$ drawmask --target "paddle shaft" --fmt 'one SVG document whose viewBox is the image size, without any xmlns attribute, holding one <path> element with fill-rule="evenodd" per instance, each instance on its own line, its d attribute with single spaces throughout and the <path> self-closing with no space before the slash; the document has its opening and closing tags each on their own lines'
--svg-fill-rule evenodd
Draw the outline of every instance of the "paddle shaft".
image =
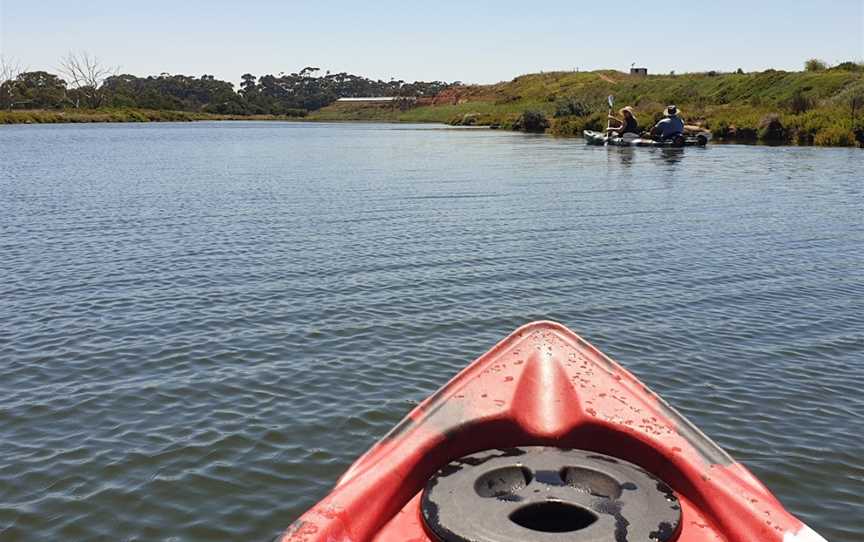
<svg viewBox="0 0 864 542">
<path fill-rule="evenodd" d="M 608 104 L 609 106 L 607 118 L 607 126 L 606 133 L 608 136 L 609 130 L 611 127 L 611 116 L 613 109 L 614 98 L 610 95 L 607 99 Z"/>
</svg>

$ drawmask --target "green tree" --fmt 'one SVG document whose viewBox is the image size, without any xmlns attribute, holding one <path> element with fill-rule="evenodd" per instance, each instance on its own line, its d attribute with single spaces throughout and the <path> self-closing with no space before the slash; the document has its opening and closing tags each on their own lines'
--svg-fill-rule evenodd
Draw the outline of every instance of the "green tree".
<svg viewBox="0 0 864 542">
<path fill-rule="evenodd" d="M 21 73 L 12 83 L 12 98 L 13 106 L 21 106 L 29 109 L 56 108 L 62 107 L 66 100 L 66 82 L 56 75 L 43 71 Z"/>
<path fill-rule="evenodd" d="M 240 94 L 247 98 L 256 93 L 256 77 L 250 73 L 246 73 L 241 76 L 241 81 L 240 88 L 241 86 Z"/>
<path fill-rule="evenodd" d="M 805 61 L 805 70 L 812 72 L 823 71 L 827 69 L 827 64 L 822 60 L 813 58 Z"/>
</svg>

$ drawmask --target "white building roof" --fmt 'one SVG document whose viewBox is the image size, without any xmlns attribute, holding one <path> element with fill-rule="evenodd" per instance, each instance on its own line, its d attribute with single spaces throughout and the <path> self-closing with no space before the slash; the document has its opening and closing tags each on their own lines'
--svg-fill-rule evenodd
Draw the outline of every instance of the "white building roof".
<svg viewBox="0 0 864 542">
<path fill-rule="evenodd" d="M 397 97 L 344 97 L 339 99 L 336 101 L 343 102 L 386 102 L 393 101 L 397 99 Z"/>
</svg>

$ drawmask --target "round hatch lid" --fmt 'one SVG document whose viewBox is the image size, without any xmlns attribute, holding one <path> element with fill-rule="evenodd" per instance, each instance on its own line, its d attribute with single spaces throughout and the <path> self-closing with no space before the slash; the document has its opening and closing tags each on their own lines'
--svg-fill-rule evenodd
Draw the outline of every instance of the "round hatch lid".
<svg viewBox="0 0 864 542">
<path fill-rule="evenodd" d="M 546 447 L 521 447 L 517 448 L 486 450 L 457 459 L 440 469 L 428 482 L 422 496 L 421 507 L 425 526 L 443 542 L 600 542 L 638 540 L 670 542 L 677 536 L 681 519 L 680 503 L 670 487 L 640 467 L 617 458 L 589 451 Z"/>
</svg>

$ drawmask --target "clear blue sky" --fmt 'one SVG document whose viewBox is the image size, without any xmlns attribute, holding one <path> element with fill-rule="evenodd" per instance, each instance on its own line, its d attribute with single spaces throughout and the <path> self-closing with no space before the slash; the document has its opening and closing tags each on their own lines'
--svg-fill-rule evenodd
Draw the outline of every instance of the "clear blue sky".
<svg viewBox="0 0 864 542">
<path fill-rule="evenodd" d="M 817 56 L 831 63 L 864 58 L 864 0 L 788 1 L 590 2 L 549 0 L 545 2 L 448 0 L 418 2 L 382 0 L 367 2 L 334 0 L 298 1 L 227 1 L 175 0 L 104 1 L 0 0 L 0 52 L 33 69 L 55 69 L 61 56 L 72 50 L 89 52 L 126 73 L 145 75 L 162 73 L 211 74 L 236 83 L 243 72 L 257 74 L 295 71 L 307 65 L 387 79 L 493 82 L 531 72 L 568 69 L 628 68 L 633 62 L 655 73 L 716 70 L 800 69 L 805 59 Z"/>
</svg>

